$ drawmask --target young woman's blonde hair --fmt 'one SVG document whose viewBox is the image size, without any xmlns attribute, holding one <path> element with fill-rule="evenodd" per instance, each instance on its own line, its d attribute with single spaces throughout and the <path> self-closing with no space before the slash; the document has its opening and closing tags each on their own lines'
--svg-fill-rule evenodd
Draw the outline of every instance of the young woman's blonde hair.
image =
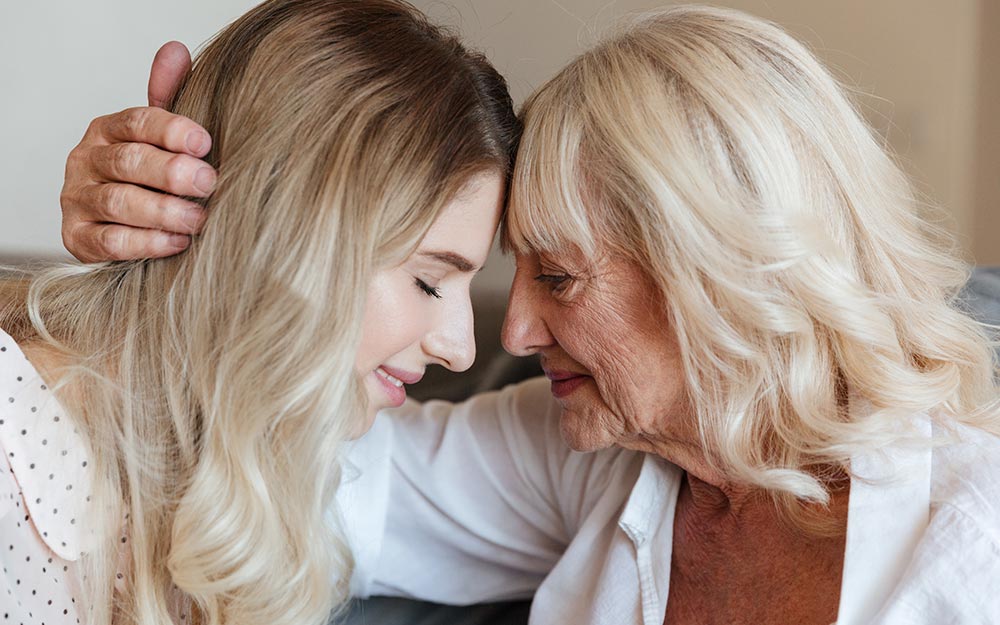
<svg viewBox="0 0 1000 625">
<path fill-rule="evenodd" d="M 851 456 L 899 439 L 911 414 L 928 412 L 945 425 L 960 422 L 999 432 L 993 355 L 983 331 L 953 301 L 968 273 L 933 225 L 921 218 L 909 183 L 836 82 L 805 47 L 771 23 L 731 10 L 683 5 L 647 15 L 570 64 L 527 102 L 522 113 L 524 127 L 503 239 L 509 249 L 559 256 L 567 250 L 617 253 L 641 265 L 657 285 L 680 347 L 690 404 L 710 460 L 733 480 L 767 489 L 790 506 L 796 500 L 827 502 L 823 468 L 848 471 Z M 870 413 L 847 411 L 848 396 L 871 405 Z"/>
<path fill-rule="evenodd" d="M 320 624 L 345 597 L 353 561 L 337 529 L 327 521 L 339 481 L 339 444 L 358 430 L 363 414 L 361 385 L 354 371 L 366 289 L 374 270 L 401 262 L 416 246 L 439 212 L 472 178 L 485 171 L 507 176 L 519 125 L 503 80 L 487 61 L 429 23 L 411 5 L 394 0 L 273 0 L 263 3 L 223 30 L 202 52 L 170 108 L 204 125 L 215 141 L 207 160 L 219 170 L 218 188 L 207 202 L 208 221 L 187 252 L 170 259 L 53 268 L 29 277 L 20 285 L 21 301 L 7 307 L 0 323 L 19 340 L 57 354 L 62 401 L 88 442 L 92 454 L 94 547 L 80 560 L 87 625 L 188 622 L 237 625 Z"/>
</svg>

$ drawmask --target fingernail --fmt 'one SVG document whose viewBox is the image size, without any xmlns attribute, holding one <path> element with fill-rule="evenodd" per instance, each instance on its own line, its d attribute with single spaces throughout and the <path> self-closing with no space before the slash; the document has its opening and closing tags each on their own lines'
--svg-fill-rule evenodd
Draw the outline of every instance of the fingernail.
<svg viewBox="0 0 1000 625">
<path fill-rule="evenodd" d="M 201 155 L 207 146 L 209 141 L 209 137 L 204 131 L 196 130 L 189 133 L 186 138 L 186 145 L 189 152 L 195 155 Z"/>
<path fill-rule="evenodd" d="M 190 242 L 190 237 L 186 235 L 170 234 L 167 238 L 167 243 L 169 247 L 183 249 L 187 248 Z"/>
<path fill-rule="evenodd" d="M 196 173 L 194 180 L 194 186 L 203 193 L 207 194 L 212 192 L 214 188 L 216 180 L 216 174 L 211 168 L 205 167 L 201 167 Z"/>
<path fill-rule="evenodd" d="M 203 210 L 198 208 L 189 208 L 184 210 L 184 212 L 181 218 L 185 225 L 189 227 L 193 231 L 199 230 L 203 223 L 205 214 Z"/>
</svg>

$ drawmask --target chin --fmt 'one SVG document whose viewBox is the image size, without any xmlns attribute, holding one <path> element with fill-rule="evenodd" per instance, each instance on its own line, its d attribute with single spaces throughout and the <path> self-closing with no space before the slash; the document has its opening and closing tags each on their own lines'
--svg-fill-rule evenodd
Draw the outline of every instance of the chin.
<svg viewBox="0 0 1000 625">
<path fill-rule="evenodd" d="M 371 380 L 364 380 L 365 392 L 364 405 L 360 411 L 357 418 L 352 421 L 348 436 L 348 440 L 355 440 L 361 437 L 370 430 L 380 409 L 375 400 L 375 394 L 378 390 L 371 387 Z"/>
<path fill-rule="evenodd" d="M 373 408 L 364 408 L 363 417 L 355 422 L 348 435 L 348 440 L 355 440 L 360 438 L 370 430 L 376 417 L 378 411 Z"/>
<path fill-rule="evenodd" d="M 614 446 L 614 439 L 600 427 L 598 422 L 593 416 L 579 413 L 563 407 L 560 417 L 560 427 L 562 438 L 571 449 L 580 452 L 593 452 Z"/>
</svg>

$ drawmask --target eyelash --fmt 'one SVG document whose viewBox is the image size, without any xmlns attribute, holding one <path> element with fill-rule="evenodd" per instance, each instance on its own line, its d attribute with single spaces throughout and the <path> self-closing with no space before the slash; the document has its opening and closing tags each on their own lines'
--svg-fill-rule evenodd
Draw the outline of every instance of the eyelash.
<svg viewBox="0 0 1000 625">
<path fill-rule="evenodd" d="M 569 276 L 565 274 L 548 274 L 540 273 L 535 278 L 536 281 L 550 284 L 553 291 L 558 291 L 564 288 L 564 283 L 569 280 Z"/>
<path fill-rule="evenodd" d="M 415 278 L 415 283 L 417 287 L 427 295 L 439 299 L 443 298 L 439 288 L 429 286 L 428 284 L 419 278 Z"/>
</svg>

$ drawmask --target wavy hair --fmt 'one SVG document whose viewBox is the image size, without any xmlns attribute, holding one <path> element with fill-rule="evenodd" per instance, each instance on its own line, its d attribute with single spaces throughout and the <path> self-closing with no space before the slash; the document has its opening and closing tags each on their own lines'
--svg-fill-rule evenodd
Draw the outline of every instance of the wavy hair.
<svg viewBox="0 0 1000 625">
<path fill-rule="evenodd" d="M 687 391 L 708 460 L 732 479 L 768 490 L 792 510 L 798 501 L 828 502 L 827 478 L 848 471 L 851 456 L 906 437 L 909 416 L 926 411 L 944 425 L 961 422 L 999 433 L 994 357 L 983 329 L 957 306 L 954 298 L 969 274 L 945 235 L 920 214 L 910 184 L 837 83 L 806 48 L 775 25 L 737 11 L 683 5 L 647 15 L 571 63 L 527 102 L 521 114 L 525 125 L 502 240 L 507 249 L 548 253 L 612 251 L 640 264 L 659 290 L 680 348 Z M 848 411 L 848 397 L 871 406 L 871 411 Z"/>
<path fill-rule="evenodd" d="M 170 108 L 199 122 L 215 139 L 207 159 L 220 173 L 204 229 L 186 252 L 174 258 L 51 268 L 20 284 L 20 304 L 8 307 L 1 321 L 22 341 L 57 354 L 60 398 L 92 448 L 94 546 L 81 561 L 89 624 L 165 624 L 175 622 L 251 625 L 326 623 L 332 609 L 345 599 L 352 560 L 336 524 L 327 521 L 339 480 L 340 443 L 357 430 L 364 398 L 354 368 L 367 286 L 375 270 L 401 262 L 415 247 L 445 205 L 475 176 L 486 171 L 508 175 L 519 126 L 503 79 L 481 55 L 471 53 L 408 4 L 394 0 L 271 0 L 258 6 L 219 33 L 200 55 Z M 123 519 L 127 545 L 119 544 Z M 125 577 L 115 590 L 116 570 Z"/>
</svg>

